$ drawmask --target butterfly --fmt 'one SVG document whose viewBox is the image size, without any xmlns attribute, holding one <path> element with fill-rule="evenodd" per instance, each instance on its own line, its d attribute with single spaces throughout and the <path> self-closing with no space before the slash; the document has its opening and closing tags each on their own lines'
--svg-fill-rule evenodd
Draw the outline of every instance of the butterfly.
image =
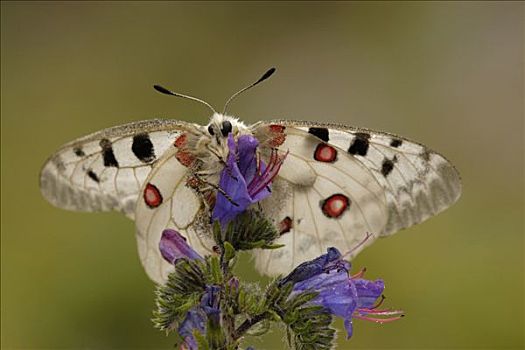
<svg viewBox="0 0 525 350">
<path fill-rule="evenodd" d="M 209 104 L 196 98 L 176 93 L 159 86 L 154 87 L 162 93 L 197 100 L 212 108 L 213 114 L 206 126 L 181 121 L 157 119 L 135 122 L 99 131 L 64 145 L 45 162 L 40 175 L 41 192 L 50 203 L 61 208 L 78 211 L 118 211 L 135 221 L 139 255 L 148 276 L 157 283 L 164 283 L 173 266 L 164 260 L 158 250 L 161 233 L 168 228 L 179 231 L 200 255 L 213 254 L 214 243 L 210 235 L 210 215 L 216 195 L 221 192 L 219 177 L 228 155 L 227 138 L 231 134 L 236 138 L 242 135 L 251 135 L 259 141 L 258 156 L 268 164 L 269 158 L 276 153 L 285 159 L 271 186 L 271 195 L 257 204 L 257 209 L 274 223 L 281 235 L 274 243 L 286 245 L 281 249 L 255 251 L 255 266 L 261 273 L 269 275 L 285 274 L 301 263 L 323 254 L 328 247 L 337 247 L 342 251 L 351 251 L 350 259 L 379 237 L 384 237 L 423 221 L 447 208 L 457 201 L 461 193 L 460 175 L 447 159 L 423 145 L 393 134 L 331 123 L 284 120 L 261 121 L 249 126 L 224 112 L 229 102 L 240 93 L 268 78 L 276 70 L 272 68 L 257 81 L 232 96 L 221 113 L 217 113 Z M 363 236 L 373 235 L 363 243 Z"/>
</svg>

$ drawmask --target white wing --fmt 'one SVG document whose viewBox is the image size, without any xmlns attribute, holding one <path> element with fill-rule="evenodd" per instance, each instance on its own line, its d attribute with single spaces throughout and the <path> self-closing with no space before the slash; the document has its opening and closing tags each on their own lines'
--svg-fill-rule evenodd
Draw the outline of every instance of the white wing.
<svg viewBox="0 0 525 350">
<path fill-rule="evenodd" d="M 196 195 L 191 188 L 187 186 L 188 174 L 188 169 L 179 162 L 176 157 L 177 149 L 169 150 L 157 163 L 144 183 L 140 198 L 137 202 L 135 216 L 136 220 L 138 248 L 141 261 L 149 277 L 157 283 L 163 283 L 174 266 L 163 259 L 159 250 L 159 244 L 162 232 L 166 228 L 174 229 L 183 235 L 191 246 L 203 256 L 211 254 L 214 243 L 210 235 L 209 214 L 200 197 Z"/>
<path fill-rule="evenodd" d="M 272 196 L 261 206 L 285 232 L 276 243 L 287 244 L 287 248 L 270 251 L 260 251 L 256 257 L 257 266 L 264 274 L 284 273 L 304 261 L 324 253 L 329 246 L 335 246 L 346 252 L 355 247 L 369 231 L 373 237 L 351 255 L 356 254 L 380 235 L 384 236 L 422 221 L 452 205 L 459 197 L 461 190 L 459 175 L 452 165 L 441 156 L 421 145 L 393 135 L 334 124 L 321 124 L 293 121 L 274 121 L 257 125 L 256 134 L 264 134 L 263 130 L 270 125 L 285 126 L 286 141 L 278 148 L 283 152 L 290 152 L 281 169 L 278 180 L 274 182 Z M 348 207 L 341 212 L 337 211 L 346 205 L 344 197 L 348 197 Z M 326 212 L 327 208 L 332 210 L 332 218 Z"/>
<path fill-rule="evenodd" d="M 41 171 L 40 178 L 40 185 L 42 194 L 49 202 L 58 207 L 70 210 L 83 211 L 101 211 L 118 210 L 133 219 L 136 200 L 143 183 L 157 159 L 171 146 L 181 131 L 192 127 L 192 124 L 171 120 L 150 120 L 126 124 L 101 131 L 76 140 L 63 146 L 47 160 Z"/>
</svg>

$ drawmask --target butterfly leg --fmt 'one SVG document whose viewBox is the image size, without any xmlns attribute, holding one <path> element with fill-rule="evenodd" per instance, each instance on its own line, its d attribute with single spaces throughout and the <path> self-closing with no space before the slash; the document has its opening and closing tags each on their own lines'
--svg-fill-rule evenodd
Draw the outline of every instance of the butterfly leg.
<svg viewBox="0 0 525 350">
<path fill-rule="evenodd" d="M 196 181 L 194 181 L 195 185 L 191 187 L 197 190 L 200 194 L 204 194 L 204 192 L 212 190 L 215 190 L 222 194 L 223 196 L 235 206 L 239 206 L 231 197 L 230 195 L 229 195 L 219 186 L 202 178 L 200 174 L 198 172 L 194 172 L 192 173 L 193 177 Z"/>
<path fill-rule="evenodd" d="M 213 148 L 212 148 L 210 144 L 206 144 L 206 149 L 212 154 L 217 157 L 221 164 L 226 164 L 226 163 L 223 156 L 219 153 L 219 151 Z"/>
<path fill-rule="evenodd" d="M 223 156 L 218 153 L 220 152 L 214 149 L 208 144 L 206 147 L 210 152 L 212 154 L 216 156 L 219 162 L 226 170 L 230 176 L 231 177 L 236 181 L 238 180 L 237 177 L 234 176 L 231 170 L 226 161 L 225 161 Z"/>
</svg>

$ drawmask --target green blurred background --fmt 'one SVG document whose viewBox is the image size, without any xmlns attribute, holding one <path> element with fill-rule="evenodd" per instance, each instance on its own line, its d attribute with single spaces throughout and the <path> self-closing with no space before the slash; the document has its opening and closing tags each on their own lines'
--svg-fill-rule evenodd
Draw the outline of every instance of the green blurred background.
<svg viewBox="0 0 525 350">
<path fill-rule="evenodd" d="M 393 132 L 420 141 L 445 154 L 457 167 L 463 176 L 464 192 L 459 203 L 439 216 L 370 247 L 355 260 L 355 267 L 367 266 L 370 278 L 383 277 L 387 283 L 387 305 L 405 309 L 408 317 L 388 326 L 356 321 L 354 337 L 348 343 L 339 335 L 339 348 L 520 348 L 524 346 L 524 132 L 523 3 L 314 3 L 251 3 L 87 2 L 81 3 L 1 2 L 1 72 L 2 154 L 1 343 L 3 348 L 171 348 L 172 340 L 151 327 L 154 286 L 144 273 L 137 257 L 133 223 L 117 213 L 72 213 L 53 208 L 40 197 L 37 175 L 44 160 L 61 144 L 88 133 L 117 124 L 160 116 L 205 124 L 210 113 L 199 104 L 160 95 L 150 87 L 155 82 L 202 98 L 219 107 L 233 91 L 252 81 L 272 65 L 279 68 L 274 78 L 236 100 L 230 111 L 247 122 L 277 117 L 340 122 Z M 262 338 L 249 340 L 258 349 L 282 349 L 282 333 L 277 330 Z M 254 281 L 252 264 L 244 264 L 242 274 Z"/>
</svg>

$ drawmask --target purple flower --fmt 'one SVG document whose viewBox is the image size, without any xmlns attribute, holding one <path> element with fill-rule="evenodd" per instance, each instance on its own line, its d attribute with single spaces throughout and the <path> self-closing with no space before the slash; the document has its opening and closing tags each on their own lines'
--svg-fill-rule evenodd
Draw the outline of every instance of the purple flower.
<svg viewBox="0 0 525 350">
<path fill-rule="evenodd" d="M 184 349 L 193 350 L 199 348 L 193 335 L 193 333 L 195 330 L 202 334 L 205 332 L 206 315 L 204 313 L 199 307 L 195 307 L 188 311 L 184 320 L 181 324 L 178 329 L 179 335 L 185 340 L 181 346 L 181 350 Z"/>
<path fill-rule="evenodd" d="M 267 166 L 263 162 L 258 160 L 257 154 L 258 140 L 250 135 L 242 135 L 235 141 L 231 133 L 228 138 L 228 144 L 229 152 L 226 164 L 220 175 L 219 184 L 220 191 L 218 193 L 217 198 L 212 215 L 212 220 L 218 220 L 223 227 L 238 215 L 243 212 L 251 205 L 269 196 L 271 183 L 277 174 L 285 158 L 280 156 L 272 149 L 270 160 Z"/>
<path fill-rule="evenodd" d="M 191 260 L 199 259 L 202 260 L 203 258 L 194 250 L 187 243 L 185 238 L 178 232 L 172 229 L 165 229 L 162 233 L 160 242 L 159 243 L 159 248 L 162 255 L 164 259 L 173 265 L 179 258 L 185 258 Z"/>
<path fill-rule="evenodd" d="M 235 277 L 232 277 L 228 280 L 226 285 L 228 286 L 231 292 L 236 292 L 240 289 L 239 288 L 240 283 L 238 278 L 234 276 Z"/>
<path fill-rule="evenodd" d="M 194 350 L 198 348 L 193 332 L 196 331 L 204 335 L 206 332 L 206 325 L 208 318 L 214 322 L 219 323 L 220 319 L 219 299 L 220 287 L 218 286 L 212 285 L 206 287 L 206 291 L 202 297 L 199 305 L 194 307 L 188 311 L 185 318 L 179 327 L 178 330 L 179 335 L 184 339 L 184 343 L 182 344 L 181 349 Z"/>
<path fill-rule="evenodd" d="M 281 285 L 290 282 L 294 283 L 292 296 L 305 291 L 315 291 L 319 293 L 310 303 L 322 306 L 334 315 L 343 318 L 348 338 L 353 335 L 352 318 L 362 319 L 382 323 L 394 321 L 402 317 L 402 310 L 384 310 L 378 309 L 384 298 L 382 294 L 384 286 L 383 280 L 370 281 L 361 278 L 364 270 L 353 276 L 349 277 L 348 272 L 351 266 L 349 262 L 344 261 L 339 251 L 335 248 L 329 248 L 326 253 L 315 259 L 304 263 L 300 265 L 281 281 Z M 394 316 L 389 318 L 379 318 L 382 316 Z M 383 298 L 378 302 L 379 297 Z"/>
<path fill-rule="evenodd" d="M 220 314 L 219 303 L 220 299 L 219 297 L 220 291 L 220 287 L 215 285 L 211 285 L 206 287 L 206 291 L 201 300 L 200 306 L 209 318 L 218 323 Z"/>
</svg>

